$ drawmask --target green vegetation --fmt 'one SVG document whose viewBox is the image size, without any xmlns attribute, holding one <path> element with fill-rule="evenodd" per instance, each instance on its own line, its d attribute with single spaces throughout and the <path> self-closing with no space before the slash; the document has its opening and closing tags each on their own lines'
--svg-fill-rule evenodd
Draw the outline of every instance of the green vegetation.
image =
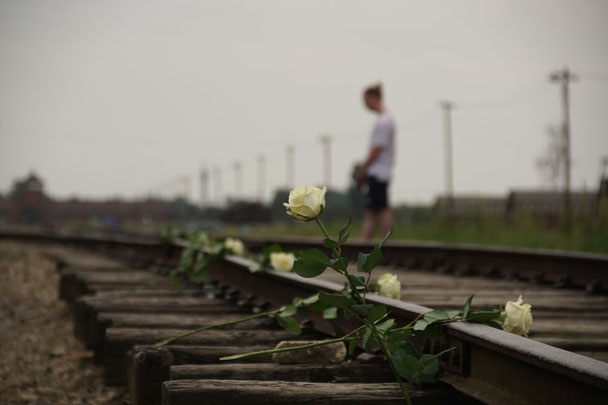
<svg viewBox="0 0 608 405">
<path fill-rule="evenodd" d="M 570 224 L 564 222 L 552 224 L 545 219 L 519 218 L 507 221 L 500 218 L 483 218 L 452 220 L 433 218 L 426 220 L 395 223 L 392 241 L 431 241 L 460 244 L 471 244 L 574 251 L 608 253 L 608 215 L 590 216 L 574 218 Z M 316 236 L 317 230 L 313 224 L 287 224 L 283 225 L 250 227 L 246 229 L 248 235 L 284 237 L 282 236 L 297 237 Z M 336 236 L 342 224 L 334 223 L 327 226 L 329 233 Z M 354 238 L 361 234 L 361 224 L 357 223 L 352 226 L 351 231 Z M 223 229 L 222 233 L 230 234 L 243 233 L 241 228 Z"/>
</svg>

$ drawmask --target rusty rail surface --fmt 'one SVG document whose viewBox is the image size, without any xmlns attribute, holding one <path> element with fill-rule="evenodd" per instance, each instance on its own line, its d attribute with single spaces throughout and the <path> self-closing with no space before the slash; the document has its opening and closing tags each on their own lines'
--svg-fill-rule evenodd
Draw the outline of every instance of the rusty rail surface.
<svg viewBox="0 0 608 405">
<path fill-rule="evenodd" d="M 601 254 L 555 251 L 535 249 L 490 247 L 475 245 L 451 244 L 432 242 L 389 242 L 383 248 L 384 264 L 389 265 L 430 270 L 448 274 L 490 276 L 521 280 L 561 287 L 583 288 L 590 292 L 608 292 L 608 255 Z M 277 243 L 287 250 L 299 250 L 319 246 L 318 241 L 294 238 L 273 238 L 241 237 L 243 241 L 254 250 L 269 244 Z M 348 242 L 343 249 L 343 254 L 352 259 L 356 259 L 357 252 L 371 250 L 374 244 L 361 242 Z"/>
<path fill-rule="evenodd" d="M 447 347 L 457 348 L 442 360 L 443 372 L 441 380 L 470 397 L 489 403 L 605 403 L 608 399 L 608 364 L 583 356 L 482 325 L 460 323 L 443 326 L 438 344 L 419 342 L 429 353 L 436 353 Z M 571 282 L 580 285 L 589 280 L 605 284 L 608 259 L 601 255 L 555 254 L 524 250 L 477 249 L 449 246 L 397 244 L 386 246 L 385 255 L 387 262 L 397 265 L 412 260 L 423 266 L 425 261 L 434 266 L 471 266 L 481 270 L 490 265 L 489 271 L 514 271 L 521 275 L 547 270 L 546 276 L 566 273 Z M 250 262 L 240 257 L 228 256 L 224 260 L 214 263 L 210 268 L 213 278 L 234 288 L 246 292 L 258 302 L 273 306 L 283 305 L 295 296 L 304 296 L 317 290 L 336 291 L 342 289 L 341 285 L 317 279 L 303 279 L 293 274 L 266 272 L 252 274 L 248 270 Z M 119 237 L 111 238 L 99 236 L 0 234 L 0 238 L 60 243 L 104 251 L 120 252 L 143 266 L 162 255 L 175 257 L 183 247 L 178 245 L 166 246 L 150 241 Z M 370 300 L 387 306 L 398 322 L 407 323 L 431 308 L 371 295 Z M 290 249 L 311 247 L 314 243 L 295 240 L 271 239 Z M 368 246 L 364 244 L 350 244 L 346 252 L 347 256 Z M 266 244 L 269 240 L 248 240 L 252 248 Z M 325 322 L 315 322 L 315 327 L 327 331 Z"/>
</svg>

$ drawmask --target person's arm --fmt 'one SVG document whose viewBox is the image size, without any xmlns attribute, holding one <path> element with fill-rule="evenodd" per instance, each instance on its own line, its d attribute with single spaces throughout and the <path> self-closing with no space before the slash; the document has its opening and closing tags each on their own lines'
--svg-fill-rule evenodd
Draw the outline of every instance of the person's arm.
<svg viewBox="0 0 608 405">
<path fill-rule="evenodd" d="M 360 168 L 358 175 L 358 185 L 360 186 L 364 184 L 366 180 L 366 174 L 367 170 L 371 165 L 379 156 L 383 148 L 380 146 L 374 146 L 371 150 L 366 160 Z"/>
</svg>

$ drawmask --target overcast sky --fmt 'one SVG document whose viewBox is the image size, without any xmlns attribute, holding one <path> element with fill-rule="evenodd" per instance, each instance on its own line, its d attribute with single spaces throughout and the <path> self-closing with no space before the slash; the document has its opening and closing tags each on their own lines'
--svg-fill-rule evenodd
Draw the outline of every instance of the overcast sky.
<svg viewBox="0 0 608 405">
<path fill-rule="evenodd" d="M 375 116 L 364 109 L 360 93 L 365 86 L 379 80 L 384 84 L 387 104 L 397 122 L 397 161 L 392 189 L 392 202 L 429 202 L 444 190 L 443 145 L 440 99 L 456 102 L 453 120 L 455 193 L 503 195 L 512 188 L 532 188 L 544 185 L 534 162 L 543 154 L 549 139 L 546 128 L 561 123 L 560 86 L 548 82 L 549 73 L 566 65 L 581 79 L 571 87 L 573 187 L 597 188 L 601 157 L 608 154 L 608 1 L 492 1 L 223 1 L 0 1 L 0 6 L 0 192 L 8 192 L 13 180 L 33 170 L 43 178 L 48 192 L 57 197 L 139 197 L 151 192 L 178 192 L 182 177 L 189 177 L 191 198 L 200 199 L 198 174 L 202 168 L 222 170 L 222 196 L 235 195 L 234 162 L 243 164 L 243 196 L 256 196 L 258 155 L 267 157 L 265 194 L 286 183 L 286 144 L 296 147 L 296 184 L 323 183 L 321 133 L 334 135 L 331 187 L 346 187 L 353 163 L 364 158 Z M 210 197 L 216 199 L 214 182 L 210 184 Z"/>
</svg>

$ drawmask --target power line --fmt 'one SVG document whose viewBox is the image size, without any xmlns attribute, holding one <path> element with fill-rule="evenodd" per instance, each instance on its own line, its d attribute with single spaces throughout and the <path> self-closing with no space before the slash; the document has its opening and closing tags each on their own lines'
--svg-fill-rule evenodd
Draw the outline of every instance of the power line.
<svg viewBox="0 0 608 405">
<path fill-rule="evenodd" d="M 473 101 L 459 101 L 459 106 L 466 109 L 481 110 L 492 110 L 503 109 L 528 102 L 538 97 L 547 93 L 549 89 L 546 85 L 542 84 L 535 87 L 524 92 L 512 95 L 508 97 L 500 99 L 481 100 Z"/>
<path fill-rule="evenodd" d="M 585 79 L 585 81 L 591 80 L 593 81 L 597 81 L 608 82 L 608 73 L 596 72 L 579 72 L 579 76 Z"/>
</svg>

